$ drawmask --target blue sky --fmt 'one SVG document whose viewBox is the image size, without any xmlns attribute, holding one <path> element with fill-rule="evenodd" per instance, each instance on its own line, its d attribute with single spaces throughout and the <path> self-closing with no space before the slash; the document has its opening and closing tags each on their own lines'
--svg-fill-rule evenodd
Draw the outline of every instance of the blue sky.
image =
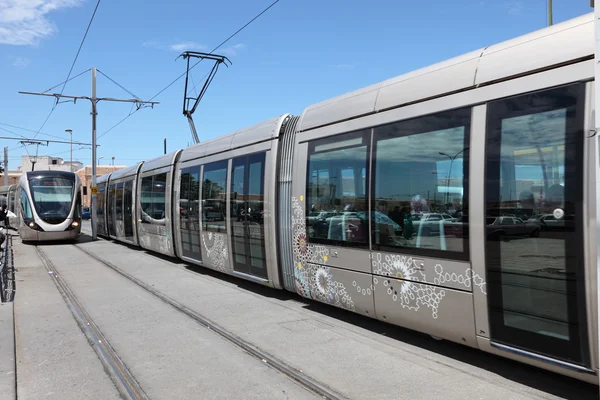
<svg viewBox="0 0 600 400">
<path fill-rule="evenodd" d="M 403 1 L 282 0 L 216 52 L 228 56 L 233 64 L 230 68 L 221 67 L 194 115 L 200 139 L 206 140 L 285 113 L 300 114 L 306 106 L 448 58 L 542 28 L 547 25 L 546 0 L 505 1 L 501 0 L 433 0 L 421 2 Z M 71 76 L 94 66 L 142 99 L 152 97 L 185 70 L 185 61 L 175 58 L 184 50 L 209 51 L 270 4 L 273 0 L 203 2 L 188 0 L 159 1 L 143 0 L 112 1 L 102 0 Z M 36 134 L 4 124 L 38 131 L 52 107 L 54 98 L 18 94 L 18 91 L 43 91 L 65 80 L 97 0 L 0 0 L 0 127 L 27 136 Z M 168 137 L 168 152 L 192 142 L 187 120 L 182 114 L 183 78 L 155 99 L 161 103 L 153 109 L 143 109 L 99 139 L 98 158 L 106 165 L 114 155 L 116 165 L 127 165 L 162 154 L 164 136 Z M 73 141 L 91 142 L 90 101 L 81 100 L 76 103 L 59 104 L 42 130 L 43 133 L 69 139 L 64 129 L 73 129 Z M 99 102 L 98 131 L 99 136 L 130 113 L 130 104 Z M 587 0 L 554 0 L 554 23 L 592 12 Z M 99 97 L 131 98 L 128 94 L 99 73 L 97 87 Z M 90 96 L 90 72 L 66 84 L 64 94 Z M 25 150 L 16 141 L 0 139 L 0 146 L 10 146 L 9 169 L 16 169 Z M 52 144 L 39 148 L 39 153 L 69 158 L 69 144 Z M 87 164 L 91 163 L 91 150 L 74 146 L 73 158 Z M 212 65 L 204 62 L 193 70 L 192 76 L 197 84 Z M 0 136 L 15 136 L 1 129 Z M 60 139 L 40 134 L 39 139 Z M 28 149 L 35 154 L 35 145 Z"/>
</svg>

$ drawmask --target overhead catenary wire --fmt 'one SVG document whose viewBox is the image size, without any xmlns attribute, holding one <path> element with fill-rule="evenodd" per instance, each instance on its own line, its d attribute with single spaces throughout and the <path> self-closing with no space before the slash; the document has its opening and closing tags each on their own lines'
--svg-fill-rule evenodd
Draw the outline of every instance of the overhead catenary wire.
<svg viewBox="0 0 600 400">
<path fill-rule="evenodd" d="M 133 93 L 117 82 L 104 73 L 99 69 L 97 69 L 97 73 L 98 72 L 104 76 L 116 85 L 118 86 L 126 92 L 133 97 L 138 100 L 142 100 L 137 96 Z"/>
<path fill-rule="evenodd" d="M 70 68 L 66 79 L 63 83 L 63 86 L 60 93 L 62 95 L 67 83 L 70 79 L 69 79 L 71 74 L 79 55 L 88 33 L 97 11 L 99 5 L 101 0 L 98 0 L 96 6 L 92 15 L 89 22 L 84 35 L 80 44 L 78 50 Z M 34 136 L 34 139 L 43 128 L 49 119 L 56 107 L 59 103 L 57 98 L 50 112 L 37 132 Z"/>
<path fill-rule="evenodd" d="M 234 37 L 240 32 L 280 1 L 281 0 L 276 0 L 244 25 L 213 49 L 210 53 L 214 52 Z M 184 72 L 166 86 L 151 98 L 150 98 L 149 102 L 153 100 L 174 84 L 187 74 Z M 103 133 L 97 138 L 100 138 L 107 134 L 138 111 L 140 109 L 136 109 Z M 200 63 L 204 59 L 200 59 L 199 61 L 194 64 L 190 67 L 188 71 L 192 69 Z M 195 86 L 193 88 L 195 91 Z M 204 79 L 200 80 L 203 81 Z"/>
<path fill-rule="evenodd" d="M 34 133 L 38 132 L 37 131 L 30 129 L 17 126 L 5 123 L 0 122 L 0 125 L 6 126 Z M 41 132 L 38 134 L 41 135 L 62 139 L 67 140 L 69 139 L 64 137 Z M 0 129 L 2 129 L 6 131 L 14 134 L 18 136 L 24 137 L 26 137 L 22 135 L 6 129 L 0 127 Z"/>
</svg>

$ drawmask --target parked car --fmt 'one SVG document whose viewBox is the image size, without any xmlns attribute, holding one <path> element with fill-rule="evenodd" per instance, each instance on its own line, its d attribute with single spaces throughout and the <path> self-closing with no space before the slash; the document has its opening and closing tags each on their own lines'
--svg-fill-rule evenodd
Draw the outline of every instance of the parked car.
<svg viewBox="0 0 600 400">
<path fill-rule="evenodd" d="M 82 219 L 90 219 L 91 217 L 90 207 L 86 206 L 84 206 L 83 208 L 82 206 L 82 211 L 81 215 Z"/>
</svg>

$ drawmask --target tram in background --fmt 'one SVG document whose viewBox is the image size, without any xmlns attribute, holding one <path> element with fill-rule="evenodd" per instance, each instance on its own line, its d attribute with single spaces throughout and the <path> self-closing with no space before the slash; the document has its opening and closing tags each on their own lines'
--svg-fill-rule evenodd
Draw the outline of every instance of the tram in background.
<svg viewBox="0 0 600 400">
<path fill-rule="evenodd" d="M 15 217 L 9 220 L 11 227 L 15 228 L 24 242 L 63 240 L 75 240 L 81 231 L 81 180 L 75 173 L 62 171 L 30 171 L 22 174 L 17 184 L 0 187 L 0 202 L 6 202 L 9 210 L 14 213 Z"/>
<path fill-rule="evenodd" d="M 98 234 L 278 289 L 282 289 L 347 310 L 589 382 L 598 384 L 597 238 L 596 180 L 600 174 L 598 136 L 593 135 L 594 95 L 594 16 L 590 14 L 494 45 L 307 107 L 299 117 L 287 114 L 98 178 Z"/>
</svg>

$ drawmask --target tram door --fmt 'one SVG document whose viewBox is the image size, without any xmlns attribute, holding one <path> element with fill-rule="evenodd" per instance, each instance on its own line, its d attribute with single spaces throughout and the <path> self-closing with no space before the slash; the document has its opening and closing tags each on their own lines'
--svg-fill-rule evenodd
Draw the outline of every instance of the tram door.
<svg viewBox="0 0 600 400">
<path fill-rule="evenodd" d="M 235 158 L 232 163 L 231 192 L 230 229 L 232 242 L 233 266 L 235 271 L 259 277 L 266 279 L 268 277 L 266 265 L 264 231 L 264 188 L 265 152 Z"/>
<path fill-rule="evenodd" d="M 125 239 L 128 240 L 133 241 L 134 237 L 133 230 L 133 216 L 132 212 L 133 206 L 133 181 L 124 182 L 123 194 L 124 222 L 124 227 Z"/>
<path fill-rule="evenodd" d="M 575 364 L 590 366 L 585 308 L 583 240 L 583 133 L 585 85 L 578 83 L 572 85 L 496 101 L 488 104 L 487 115 L 486 182 L 486 258 L 488 299 L 491 338 L 494 343 Z"/>
</svg>

